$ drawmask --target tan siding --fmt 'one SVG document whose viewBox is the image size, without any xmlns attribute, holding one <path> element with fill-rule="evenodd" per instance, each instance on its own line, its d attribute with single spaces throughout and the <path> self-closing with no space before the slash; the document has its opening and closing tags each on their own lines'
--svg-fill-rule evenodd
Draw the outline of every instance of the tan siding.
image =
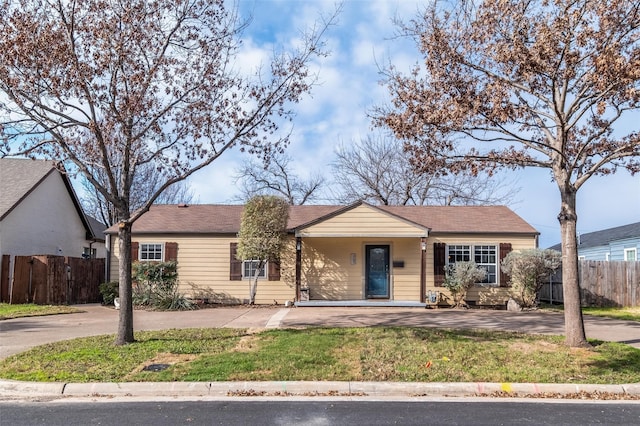
<svg viewBox="0 0 640 426">
<path fill-rule="evenodd" d="M 392 251 L 392 261 L 404 261 L 404 267 L 395 267 L 392 269 L 393 273 L 393 299 L 401 301 L 420 301 L 420 262 L 421 258 L 420 245 L 420 238 L 411 238 L 409 239 L 397 239 L 393 240 Z"/>
<path fill-rule="evenodd" d="M 366 245 L 377 244 L 390 245 L 391 261 L 404 261 L 404 268 L 391 268 L 391 298 L 395 300 L 404 300 L 419 301 L 420 297 L 419 279 L 420 267 L 420 240 L 416 238 L 400 238 L 390 239 L 368 238 L 345 238 L 338 240 L 330 238 L 303 239 L 303 269 L 302 286 L 308 285 L 310 289 L 310 299 L 315 300 L 361 300 L 365 298 L 364 289 L 364 257 Z M 357 264 L 351 265 L 351 254 L 355 254 Z"/>
<path fill-rule="evenodd" d="M 426 236 L 426 230 L 403 220 L 392 216 L 366 205 L 362 205 L 351 210 L 345 212 L 337 216 L 299 231 L 299 235 L 305 237 L 354 236 L 352 237 L 385 236 Z"/>
<path fill-rule="evenodd" d="M 391 261 L 403 261 L 404 267 L 391 268 L 391 294 L 394 301 L 420 301 L 420 239 L 416 237 L 402 238 L 373 237 L 369 238 L 312 238 L 304 237 L 303 242 L 301 286 L 309 286 L 311 300 L 364 300 L 364 254 L 366 244 L 390 244 Z M 238 303 L 245 301 L 249 293 L 249 281 L 229 281 L 229 244 L 237 239 L 230 237 L 160 235 L 151 237 L 134 237 L 136 242 L 163 242 L 172 241 L 178 243 L 178 269 L 181 291 L 190 296 L 201 297 Z M 437 291 L 447 296 L 447 291 L 442 287 L 435 287 L 433 273 L 433 242 L 450 244 L 490 244 L 511 243 L 514 250 L 535 248 L 535 237 L 492 235 L 483 236 L 442 235 L 428 238 L 426 258 L 426 291 Z M 261 280 L 258 285 L 256 304 L 282 303 L 295 298 L 295 243 L 293 237 L 281 259 L 281 281 Z M 509 289 L 494 287 L 474 287 L 469 294 L 469 299 L 481 304 L 502 304 L 507 300 Z M 113 238 L 114 246 L 112 250 L 111 275 L 113 280 L 118 280 L 117 238 Z M 351 253 L 356 255 L 356 265 L 351 264 Z"/>
<path fill-rule="evenodd" d="M 362 264 L 361 240 L 351 238 L 341 239 L 338 245 L 335 239 L 325 238 L 315 238 L 313 239 L 303 239 L 302 266 L 302 287 L 308 286 L 311 300 L 354 300 L 363 299 Z M 356 253 L 356 264 L 352 266 L 350 260 L 351 253 Z"/>
<path fill-rule="evenodd" d="M 536 240 L 534 236 L 508 235 L 458 235 L 436 236 L 432 235 L 428 240 L 427 246 L 426 285 L 426 291 L 435 291 L 440 292 L 443 297 L 440 301 L 445 301 L 450 300 L 450 293 L 443 287 L 435 287 L 434 282 L 433 259 L 433 242 L 441 242 L 449 245 L 456 244 L 468 244 L 475 245 L 482 244 L 499 246 L 500 243 L 511 243 L 514 251 L 536 248 Z M 490 286 L 474 286 L 468 293 L 467 300 L 473 301 L 480 305 L 502 305 L 509 299 L 509 288 Z"/>
<path fill-rule="evenodd" d="M 229 244 L 238 240 L 230 237 L 158 235 L 150 237 L 134 237 L 133 241 L 141 243 L 162 243 L 170 241 L 178 243 L 178 264 L 179 290 L 190 297 L 207 298 L 213 301 L 222 301 L 232 303 L 241 303 L 247 299 L 249 294 L 249 280 L 233 281 L 229 279 L 230 266 Z M 295 292 L 293 282 L 287 282 L 283 279 L 280 281 L 259 280 L 256 298 L 256 304 L 271 304 L 275 301 L 280 304 L 284 304 L 288 300 L 294 300 Z M 117 280 L 118 272 L 118 249 L 116 240 L 112 253 L 111 274 L 113 280 Z M 283 278 L 288 267 L 284 265 Z"/>
</svg>

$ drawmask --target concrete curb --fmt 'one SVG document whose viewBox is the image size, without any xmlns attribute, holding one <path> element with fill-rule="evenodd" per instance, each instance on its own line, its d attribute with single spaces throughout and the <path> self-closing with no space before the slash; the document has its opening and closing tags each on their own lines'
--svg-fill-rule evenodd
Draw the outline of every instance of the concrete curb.
<svg viewBox="0 0 640 426">
<path fill-rule="evenodd" d="M 119 397 L 175 397 L 188 396 L 192 397 L 277 396 L 325 396 L 334 397 L 357 396 L 381 397 L 468 397 L 506 393 L 516 396 L 530 396 L 550 394 L 559 395 L 577 394 L 583 392 L 628 395 L 640 395 L 640 384 L 593 385 L 589 384 L 546 384 L 524 383 L 434 383 L 412 382 L 318 382 L 296 381 L 270 382 L 146 382 L 102 383 L 47 383 L 0 380 L 0 397 L 20 397 L 24 398 L 49 396 L 88 397 L 104 396 Z"/>
</svg>

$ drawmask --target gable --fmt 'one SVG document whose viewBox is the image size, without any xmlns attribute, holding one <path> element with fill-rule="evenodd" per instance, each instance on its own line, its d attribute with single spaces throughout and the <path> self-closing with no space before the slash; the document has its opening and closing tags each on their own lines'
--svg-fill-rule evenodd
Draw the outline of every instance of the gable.
<svg viewBox="0 0 640 426">
<path fill-rule="evenodd" d="M 44 196 L 40 196 L 40 204 L 36 207 L 32 207 L 38 215 L 42 215 L 44 208 L 52 202 L 59 202 L 68 203 L 79 219 L 86 233 L 85 239 L 105 240 L 102 236 L 105 227 L 95 226 L 100 234 L 96 235 L 83 210 L 67 175 L 57 169 L 56 165 L 53 161 L 43 160 L 35 160 L 20 158 L 1 158 L 0 163 L 0 182 L 2 186 L 0 190 L 0 220 L 6 219 L 10 213 L 19 208 L 29 197 L 33 193 L 52 182 L 56 182 L 54 194 L 46 194 L 52 190 L 44 191 Z M 56 185 L 60 178 L 63 185 Z"/>
<path fill-rule="evenodd" d="M 384 211 L 378 208 L 365 204 L 360 204 L 352 208 L 340 212 L 306 226 L 296 229 L 296 236 L 305 237 L 395 237 L 399 236 L 406 237 L 427 237 L 429 229 Z"/>
<path fill-rule="evenodd" d="M 47 177 L 55 172 L 54 163 L 48 161 L 24 159 L 2 158 L 0 161 L 0 182 L 2 187 L 0 189 L 0 220 L 4 218 Z"/>
</svg>

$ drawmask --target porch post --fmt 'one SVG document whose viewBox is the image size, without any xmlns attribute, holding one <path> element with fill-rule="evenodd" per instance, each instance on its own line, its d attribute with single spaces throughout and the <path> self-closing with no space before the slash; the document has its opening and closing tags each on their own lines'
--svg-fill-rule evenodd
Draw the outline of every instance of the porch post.
<svg viewBox="0 0 640 426">
<path fill-rule="evenodd" d="M 426 300 L 426 251 L 427 245 L 425 237 L 421 237 L 420 248 L 421 246 L 421 254 L 420 277 L 420 302 L 425 304 Z"/>
<path fill-rule="evenodd" d="M 296 300 L 300 302 L 301 276 L 301 264 L 302 242 L 302 237 L 296 237 L 296 255 L 295 278 L 295 282 Z"/>
</svg>

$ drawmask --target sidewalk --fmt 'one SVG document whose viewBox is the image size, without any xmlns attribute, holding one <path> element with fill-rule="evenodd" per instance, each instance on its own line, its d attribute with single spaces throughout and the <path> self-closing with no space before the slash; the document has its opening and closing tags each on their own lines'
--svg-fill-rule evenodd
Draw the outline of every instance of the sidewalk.
<svg viewBox="0 0 640 426">
<path fill-rule="evenodd" d="M 250 308 L 242 306 L 173 312 L 134 311 L 134 330 L 157 330 L 175 328 L 223 327 L 236 328 L 262 328 L 328 326 L 333 327 L 401 326 L 458 328 L 479 328 L 540 334 L 564 334 L 563 314 L 546 312 L 514 312 L 486 310 L 426 310 L 421 308 L 341 307 L 311 307 L 295 308 L 261 307 Z M 0 393 L 3 397 L 22 396 L 77 397 L 94 395 L 117 396 L 190 396 L 207 397 L 276 395 L 381 396 L 473 396 L 510 392 L 521 394 L 542 394 L 549 393 L 561 395 L 589 392 L 613 393 L 640 396 L 640 384 L 618 385 L 518 384 L 482 383 L 373 383 L 351 382 L 235 382 L 189 383 L 91 383 L 87 384 L 35 383 L 0 381 Z M 117 333 L 119 311 L 99 305 L 78 305 L 82 313 L 40 317 L 32 317 L 0 321 L 0 359 L 45 343 L 86 336 Z M 623 342 L 640 349 L 640 323 L 585 316 L 586 337 L 609 341 Z"/>
<path fill-rule="evenodd" d="M 615 399 L 612 395 L 618 395 L 621 399 L 640 400 L 640 384 L 601 385 L 581 384 L 492 383 L 436 383 L 414 382 L 315 382 L 301 381 L 279 382 L 140 382 L 118 383 L 54 383 L 9 381 L 0 379 L 0 400 L 21 399 L 96 398 L 100 397 L 117 398 L 202 398 L 217 399 L 247 397 L 254 398 L 260 397 L 280 399 L 284 398 L 377 399 L 388 398 L 404 399 L 474 397 L 523 397 L 563 398 L 587 400 L 594 395 L 600 400 Z"/>
<path fill-rule="evenodd" d="M 560 335 L 564 333 L 564 319 L 562 313 L 546 312 L 513 312 L 475 309 L 467 310 L 444 309 L 360 307 L 313 307 L 291 308 L 238 306 L 174 312 L 134 311 L 134 330 L 157 330 L 175 328 L 219 327 L 238 328 L 297 327 L 321 326 L 342 327 L 387 326 L 441 327 L 446 328 L 479 328 L 540 334 L 555 334 Z M 0 359 L 33 347 L 46 343 L 86 336 L 117 333 L 119 311 L 98 304 L 76 305 L 84 313 L 24 318 L 0 321 Z M 621 342 L 640 349 L 640 323 L 589 316 L 584 316 L 587 337 L 608 341 Z"/>
</svg>

